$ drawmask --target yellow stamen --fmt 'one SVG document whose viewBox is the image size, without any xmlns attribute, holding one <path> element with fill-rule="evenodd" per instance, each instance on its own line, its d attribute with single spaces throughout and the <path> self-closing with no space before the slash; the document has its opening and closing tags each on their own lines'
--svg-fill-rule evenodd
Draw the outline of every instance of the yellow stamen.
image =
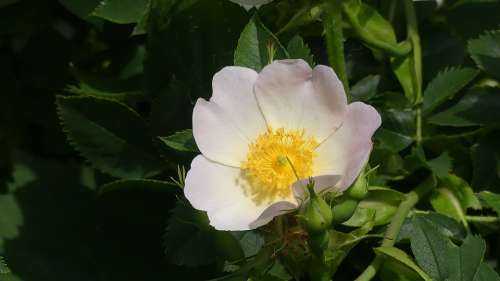
<svg viewBox="0 0 500 281">
<path fill-rule="evenodd" d="M 286 198 L 290 196 L 292 191 L 291 186 L 298 178 L 306 178 L 312 175 L 312 168 L 315 155 L 314 150 L 318 144 L 314 138 L 306 138 L 303 131 L 286 131 L 282 128 L 275 131 L 271 129 L 257 138 L 254 143 L 250 144 L 246 161 L 241 162 L 244 173 L 250 184 L 247 190 L 253 198 L 256 203 L 274 200 L 278 197 L 281 198 Z"/>
</svg>

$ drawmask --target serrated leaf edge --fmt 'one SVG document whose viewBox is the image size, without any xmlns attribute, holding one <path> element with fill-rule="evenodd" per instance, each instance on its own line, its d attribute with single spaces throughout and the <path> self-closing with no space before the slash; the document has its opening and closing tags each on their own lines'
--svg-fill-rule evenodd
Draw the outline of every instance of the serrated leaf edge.
<svg viewBox="0 0 500 281">
<path fill-rule="evenodd" d="M 83 159 L 85 159 L 85 163 L 86 163 L 93 168 L 113 177 L 118 178 L 113 172 L 107 169 L 98 166 L 94 164 L 86 154 L 79 146 L 72 136 L 71 132 L 67 128 L 67 126 L 64 120 L 61 105 L 59 101 L 61 99 L 67 99 L 65 100 L 74 99 L 86 99 L 103 100 L 116 103 L 122 106 L 133 114 L 138 118 L 143 119 L 138 113 L 127 105 L 123 103 L 113 99 L 107 98 L 99 98 L 91 96 L 69 96 L 57 95 L 55 103 L 56 105 L 56 113 L 58 118 L 59 124 L 62 130 L 65 135 L 68 142 Z"/>
</svg>

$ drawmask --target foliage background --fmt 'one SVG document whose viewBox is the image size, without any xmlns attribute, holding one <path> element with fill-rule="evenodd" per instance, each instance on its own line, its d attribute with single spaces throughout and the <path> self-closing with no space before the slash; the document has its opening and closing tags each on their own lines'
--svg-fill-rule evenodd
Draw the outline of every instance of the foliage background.
<svg viewBox="0 0 500 281">
<path fill-rule="evenodd" d="M 189 137 L 192 107 L 197 98 L 211 96 L 211 76 L 223 66 L 232 65 L 240 35 L 249 21 L 255 23 L 260 36 L 270 36 L 261 24 L 276 34 L 298 13 L 314 5 L 316 1 L 278 1 L 259 10 L 259 20 L 237 5 L 225 0 L 0 0 L 0 245 L 0 254 L 9 266 L 0 261 L 0 279 L 31 281 L 88 280 L 203 280 L 220 276 L 227 254 L 227 239 L 207 228 L 200 228 L 200 218 L 182 203 L 182 192 L 170 178 L 177 179 L 177 164 L 188 166 L 196 150 Z M 377 107 L 384 117 L 383 129 L 377 133 L 371 164 L 379 167 L 370 180 L 372 186 L 387 186 L 406 193 L 431 174 L 445 179 L 449 173 L 464 179 L 465 186 L 452 197 L 461 200 L 464 193 L 486 191 L 500 193 L 500 133 L 499 60 L 500 40 L 500 4 L 496 1 L 448 1 L 439 9 L 433 1 L 415 1 L 421 38 L 424 94 L 424 117 L 422 146 L 415 145 L 415 112 L 409 91 L 400 85 L 387 57 L 366 47 L 348 27 L 345 45 L 347 72 L 354 100 L 365 100 Z M 321 21 L 314 19 L 279 34 L 279 39 L 290 56 L 328 65 Z M 464 202 L 459 209 L 447 209 L 446 199 L 435 194 L 419 205 L 419 209 L 436 211 L 463 221 L 465 215 L 495 217 L 499 207 L 490 201 L 483 210 L 474 210 L 476 202 Z M 336 276 L 340 280 L 353 280 L 371 261 L 378 240 L 368 239 L 351 252 Z M 496 224 L 469 222 L 473 233 L 482 235 L 488 245 L 485 260 L 498 270 L 500 259 L 500 241 Z M 398 43 L 407 35 L 401 4 L 391 11 L 391 0 L 372 0 L 367 2 L 392 24 Z M 256 41 L 258 60 L 248 58 L 249 49 L 236 54 L 236 62 L 257 67 L 268 60 L 266 49 Z M 239 242 L 250 252 L 262 245 L 262 236 L 240 236 Z M 394 213 L 395 203 L 382 200 L 378 203 L 389 218 Z M 185 220 L 196 221 L 196 228 L 181 223 Z M 261 280 L 289 280 L 289 274 L 277 278 Z M 400 247 L 412 254 L 411 246 L 407 243 Z M 385 276 L 383 280 L 414 280 Z M 384 22 L 373 25 L 384 33 Z M 464 231 L 453 224 L 447 231 Z M 453 190 L 452 183 L 443 185 Z M 479 84 L 490 87 L 476 89 Z"/>
</svg>

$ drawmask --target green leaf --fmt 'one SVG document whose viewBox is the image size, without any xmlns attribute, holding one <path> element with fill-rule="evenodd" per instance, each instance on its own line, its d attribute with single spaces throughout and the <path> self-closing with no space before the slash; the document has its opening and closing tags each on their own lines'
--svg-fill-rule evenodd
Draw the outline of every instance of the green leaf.
<svg viewBox="0 0 500 281">
<path fill-rule="evenodd" d="M 270 32 L 261 22 L 256 14 L 245 27 L 240 36 L 234 56 L 234 63 L 235 65 L 248 67 L 253 69 L 259 71 L 266 65 L 272 62 L 272 60 L 290 57 L 275 35 Z"/>
<path fill-rule="evenodd" d="M 390 260 L 396 261 L 404 265 L 412 270 L 420 276 L 423 280 L 428 281 L 432 281 L 431 277 L 428 276 L 413 260 L 410 256 L 403 251 L 397 248 L 393 247 L 379 247 L 374 249 L 377 254 L 382 255 L 385 259 Z"/>
<path fill-rule="evenodd" d="M 350 91 L 352 99 L 352 101 L 366 101 L 376 95 L 378 86 L 380 82 L 381 76 L 379 75 L 368 75 L 359 81 L 352 87 Z"/>
<path fill-rule="evenodd" d="M 414 225 L 414 231 L 410 241 L 412 251 L 420 267 L 430 275 L 432 280 L 465 281 L 470 281 L 485 280 L 486 277 L 491 278 L 486 280 L 498 280 L 498 275 L 492 271 L 483 261 L 486 246 L 484 240 L 477 236 L 468 236 L 459 248 L 435 229 L 436 228 L 428 222 L 416 216 L 412 221 Z"/>
<path fill-rule="evenodd" d="M 261 276 L 256 279 L 256 281 L 287 281 L 292 279 L 292 277 L 286 270 L 279 260 L 276 260 L 264 276 Z"/>
<path fill-rule="evenodd" d="M 153 147 L 152 137 L 148 136 L 149 132 L 148 124 L 132 109 L 122 104 L 110 100 L 87 97 L 68 97 L 58 96 L 57 100 L 58 112 L 68 138 L 75 148 L 97 168 L 116 177 L 127 178 L 139 178 L 155 176 L 165 170 L 166 166 L 159 158 L 158 154 Z"/>
<path fill-rule="evenodd" d="M 102 18 L 115 23 L 122 24 L 136 23 L 140 21 L 143 16 L 146 12 L 150 0 L 102 0 L 92 13 L 92 15 Z"/>
<path fill-rule="evenodd" d="M 330 265 L 332 269 L 332 273 L 335 273 L 343 261 L 347 256 L 352 249 L 360 242 L 362 238 L 372 230 L 374 226 L 374 217 L 375 216 L 371 215 L 364 225 L 348 233 L 345 233 L 333 230 L 329 231 L 330 240 L 328 246 L 328 251 L 326 251 L 326 258 Z"/>
<path fill-rule="evenodd" d="M 183 202 L 179 202 L 173 210 L 168 222 L 164 238 L 165 254 L 172 263 L 182 266 L 194 267 L 211 264 L 216 261 L 216 245 L 215 238 L 208 224 L 208 219 L 205 213 L 192 209 Z"/>
<path fill-rule="evenodd" d="M 192 152 L 197 152 L 199 151 L 194 140 L 193 133 L 191 129 L 187 129 L 187 130 L 180 131 L 170 136 L 166 137 L 160 137 L 160 140 L 164 143 L 171 148 L 179 151 Z"/>
<path fill-rule="evenodd" d="M 413 71 L 414 60 L 411 52 L 408 56 L 404 57 L 397 57 L 391 59 L 391 66 L 393 71 L 402 87 L 403 91 L 405 95 L 411 102 L 415 102 L 417 97 L 416 81 L 414 81 Z"/>
<path fill-rule="evenodd" d="M 377 147 L 382 149 L 386 149 L 392 152 L 396 153 L 404 149 L 409 146 L 413 142 L 413 138 L 409 136 L 393 131 L 382 128 L 378 129 L 374 136 L 376 143 Z"/>
<path fill-rule="evenodd" d="M 294 59 L 302 59 L 306 61 L 310 66 L 314 66 L 315 65 L 313 56 L 310 49 L 300 36 L 301 35 L 296 35 L 288 42 L 287 46 L 287 50 L 289 55 L 289 58 Z"/>
<path fill-rule="evenodd" d="M 423 109 L 423 114 L 428 114 L 431 112 L 447 100 L 450 99 L 464 87 L 478 75 L 479 71 L 472 68 L 448 68 L 438 74 L 428 85 L 424 92 Z"/>
<path fill-rule="evenodd" d="M 431 194 L 430 198 L 430 202 L 436 212 L 446 215 L 464 223 L 465 226 L 467 223 L 465 215 L 465 211 L 456 197 L 454 193 L 447 188 L 438 188 Z"/>
<path fill-rule="evenodd" d="M 357 0 L 348 0 L 344 5 L 344 10 L 350 21 L 356 28 L 357 33 L 364 33 L 362 34 L 357 34 L 362 38 L 368 36 L 376 40 L 388 43 L 389 44 L 396 45 L 396 38 L 394 30 L 392 26 L 376 9 L 369 5 Z"/>
<path fill-rule="evenodd" d="M 474 281 L 500 281 L 500 278 L 498 274 L 492 269 L 490 265 L 484 262 L 481 264 L 479 269 L 473 280 Z"/>
<path fill-rule="evenodd" d="M 359 204 L 351 218 L 342 224 L 347 226 L 358 227 L 363 225 L 373 220 L 374 225 L 383 225 L 389 223 L 399 204 L 405 197 L 403 194 L 395 190 L 383 187 L 369 187 L 369 193 Z"/>
<path fill-rule="evenodd" d="M 481 125 L 497 125 L 500 118 L 500 91 L 496 88 L 482 87 L 472 89 L 455 105 L 448 109 L 432 116 L 428 119 L 430 123 L 438 125 L 459 127 Z"/>
<path fill-rule="evenodd" d="M 470 186 L 466 181 L 459 177 L 454 175 L 450 175 L 447 177 L 442 179 L 442 185 L 451 189 L 458 199 L 464 208 L 471 208 L 477 210 L 481 209 L 481 205 Z"/>
<path fill-rule="evenodd" d="M 437 176 L 440 178 L 443 178 L 447 176 L 452 167 L 452 159 L 449 154 L 448 152 L 444 152 L 439 156 L 438 157 L 431 160 L 427 161 L 427 165 L 432 172 Z"/>
<path fill-rule="evenodd" d="M 429 212 L 427 213 L 419 213 L 414 215 L 412 219 L 407 219 L 404 223 L 398 236 L 398 241 L 405 239 L 411 239 L 414 232 L 414 227 L 413 218 L 416 217 L 421 220 L 424 220 L 435 228 L 436 231 L 447 237 L 452 239 L 461 241 L 465 239 L 467 234 L 464 226 L 455 220 L 448 216 L 433 212 Z"/>
<path fill-rule="evenodd" d="M 67 9 L 73 13 L 81 18 L 85 19 L 88 18 L 91 13 L 99 4 L 100 0 L 59 0 L 60 5 L 61 4 Z"/>
<path fill-rule="evenodd" d="M 23 221 L 24 221 L 21 208 L 18 203 L 14 196 L 8 194 L 4 195 L 0 195 L 0 212 L 3 216 L 0 216 L 0 239 L 12 239 L 18 236 L 19 232 L 19 228 L 23 225 Z"/>
<path fill-rule="evenodd" d="M 0 275 L 5 275 L 10 273 L 11 272 L 9 268 L 5 262 L 4 258 L 1 255 L 0 258 Z"/>
<path fill-rule="evenodd" d="M 479 139 L 478 143 L 472 146 L 472 165 L 473 163 L 472 172 L 472 185 L 475 190 L 489 190 L 498 191 L 498 187 L 500 187 L 500 146 L 498 146 L 500 138 L 500 133 L 497 131 L 496 133 L 486 134 Z"/>
<path fill-rule="evenodd" d="M 468 43 L 468 51 L 478 67 L 487 73 L 496 77 L 496 78 L 500 78 L 500 30 L 496 30 L 498 31 L 489 32 L 481 36 L 477 39 L 471 40 Z"/>
<path fill-rule="evenodd" d="M 417 262 L 423 270 L 427 272 L 434 280 L 446 280 L 451 275 L 450 270 L 448 265 L 450 252 L 449 248 L 451 247 L 450 243 L 447 239 L 434 229 L 432 225 L 426 221 L 416 217 L 413 219 L 414 231 L 413 235 L 411 238 L 411 248 Z"/>
<path fill-rule="evenodd" d="M 500 217 L 500 194 L 493 193 L 488 191 L 483 191 L 478 194 L 478 196 L 485 206 L 493 209 Z"/>
<path fill-rule="evenodd" d="M 103 194 L 111 192 L 119 191 L 138 190 L 143 190 L 163 192 L 166 191 L 172 191 L 174 187 L 179 187 L 175 184 L 170 182 L 148 179 L 123 179 L 108 183 L 104 185 L 99 188 L 99 194 Z"/>
<path fill-rule="evenodd" d="M 437 212 L 454 218 L 463 222 L 465 226 L 467 224 L 465 215 L 468 208 L 476 209 L 480 209 L 481 205 L 470 186 L 462 179 L 454 175 L 449 175 L 442 179 L 440 187 L 434 191 L 430 199 L 430 201 L 433 207 Z"/>
<path fill-rule="evenodd" d="M 251 257 L 257 254 L 264 245 L 265 243 L 264 237 L 258 232 L 256 231 L 247 231 L 242 233 L 240 234 L 242 234 L 240 238 L 239 237 L 239 242 L 246 258 Z"/>
</svg>

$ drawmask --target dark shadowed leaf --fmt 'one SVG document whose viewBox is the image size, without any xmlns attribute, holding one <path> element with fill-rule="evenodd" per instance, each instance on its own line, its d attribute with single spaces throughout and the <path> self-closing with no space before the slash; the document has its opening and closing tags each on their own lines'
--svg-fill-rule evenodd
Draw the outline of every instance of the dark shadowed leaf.
<svg viewBox="0 0 500 281">
<path fill-rule="evenodd" d="M 92 13 L 92 15 L 117 23 L 122 24 L 137 23 L 143 16 L 145 14 L 150 0 L 102 0 Z"/>
<path fill-rule="evenodd" d="M 383 129 L 378 129 L 374 137 L 375 140 L 378 147 L 389 150 L 393 152 L 399 152 L 407 147 L 413 142 L 413 138 L 409 136 L 389 130 L 381 128 Z"/>
<path fill-rule="evenodd" d="M 498 120 L 500 120 L 500 89 L 487 87 L 486 87 L 472 89 L 455 105 L 448 109 L 434 115 L 429 118 L 429 122 L 438 125 L 462 127 L 464 126 L 487 125 L 498 125 Z"/>
<path fill-rule="evenodd" d="M 76 15 L 82 18 L 87 18 L 98 5 L 100 1 L 98 0 L 84 0 L 86 1 L 78 0 L 59 0 L 59 4 L 60 3 L 67 9 Z"/>
<path fill-rule="evenodd" d="M 450 99 L 473 79 L 476 77 L 479 72 L 478 70 L 471 68 L 449 68 L 439 73 L 429 84 L 424 92 L 423 111 L 424 114 L 428 114 L 448 99 Z"/>
<path fill-rule="evenodd" d="M 484 34 L 477 39 L 471 40 L 468 43 L 468 51 L 478 67 L 489 74 L 494 76 L 499 79 L 500 75 L 500 31 L 495 31 Z"/>
<path fill-rule="evenodd" d="M 472 147 L 472 158 L 473 170 L 472 185 L 475 190 L 490 190 L 494 192 L 500 192 L 500 148 L 498 144 L 500 140 L 498 133 L 491 133 L 480 138 L 477 144 Z"/>
<path fill-rule="evenodd" d="M 133 178 L 150 177 L 158 174 L 167 167 L 162 162 L 153 146 L 152 137 L 148 136 L 149 132 L 148 124 L 132 109 L 122 104 L 109 100 L 90 97 L 67 97 L 59 96 L 57 101 L 59 113 L 64 129 L 74 147 L 97 168 L 116 177 L 127 178 Z"/>
<path fill-rule="evenodd" d="M 210 264 L 216 262 L 216 243 L 213 231 L 208 224 L 208 219 L 205 213 L 193 209 L 183 202 L 179 202 L 172 212 L 164 237 L 165 253 L 169 260 L 174 264 L 192 267 Z"/>
<path fill-rule="evenodd" d="M 179 188 L 174 183 L 157 180 L 147 179 L 122 179 L 124 180 L 119 180 L 108 183 L 99 188 L 99 194 L 104 194 L 110 192 L 120 191 L 141 190 L 145 190 L 155 192 L 167 192 L 172 191 Z"/>
<path fill-rule="evenodd" d="M 380 82 L 381 76 L 379 75 L 368 75 L 356 83 L 351 89 L 350 93 L 353 101 L 365 101 L 371 98 L 377 93 L 377 89 Z"/>
</svg>

